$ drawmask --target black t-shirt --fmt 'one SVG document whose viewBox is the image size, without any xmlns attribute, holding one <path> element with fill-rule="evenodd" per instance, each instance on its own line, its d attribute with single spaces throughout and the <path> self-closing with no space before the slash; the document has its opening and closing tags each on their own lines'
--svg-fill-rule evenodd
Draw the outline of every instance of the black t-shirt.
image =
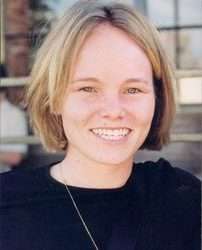
<svg viewBox="0 0 202 250">
<path fill-rule="evenodd" d="M 94 239 L 100 250 L 110 250 L 112 236 L 116 228 L 120 227 L 125 234 L 131 235 L 134 240 L 134 250 L 200 250 L 201 183 L 196 177 L 178 168 L 174 168 L 166 161 L 162 159 L 155 163 L 151 162 L 134 164 L 132 173 L 124 186 L 119 188 L 106 189 L 81 188 L 68 186 Z M 64 185 L 51 177 L 50 172 L 51 165 L 39 168 L 16 170 L 0 175 L 0 188 L 1 192 L 0 201 L 0 249 L 5 250 L 91 250 L 95 249 L 74 208 Z M 118 235 L 117 239 L 120 243 L 122 235 Z M 119 249 L 127 249 L 120 245 Z"/>
</svg>

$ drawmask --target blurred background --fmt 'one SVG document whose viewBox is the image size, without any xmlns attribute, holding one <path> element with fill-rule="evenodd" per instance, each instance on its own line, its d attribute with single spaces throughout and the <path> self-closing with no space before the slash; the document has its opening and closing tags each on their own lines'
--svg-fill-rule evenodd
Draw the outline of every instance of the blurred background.
<svg viewBox="0 0 202 250">
<path fill-rule="evenodd" d="M 57 161 L 63 158 L 63 153 L 54 154 L 45 152 L 42 147 L 38 138 L 34 136 L 28 122 L 28 116 L 23 99 L 25 88 L 36 52 L 37 48 L 51 28 L 51 27 L 64 10 L 73 4 L 76 0 L 0 0 L 1 13 L 0 20 L 1 37 L 0 60 L 1 65 L 0 74 L 0 172 L 10 171 L 15 168 L 27 168 L 38 167 L 42 165 Z M 174 84 L 175 94 L 177 102 L 177 113 L 172 130 L 171 143 L 160 152 L 148 151 L 142 151 L 138 152 L 135 161 L 155 160 L 161 157 L 168 159 L 173 165 L 187 170 L 202 179 L 202 4 L 201 0 L 117 0 L 117 2 L 125 2 L 134 6 L 152 21 L 159 30 L 161 39 L 166 50 L 175 68 L 176 74 L 176 81 Z"/>
</svg>

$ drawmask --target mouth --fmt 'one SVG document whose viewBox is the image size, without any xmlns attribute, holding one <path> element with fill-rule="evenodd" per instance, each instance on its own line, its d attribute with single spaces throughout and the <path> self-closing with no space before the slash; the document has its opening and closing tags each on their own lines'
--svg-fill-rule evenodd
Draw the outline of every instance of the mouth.
<svg viewBox="0 0 202 250">
<path fill-rule="evenodd" d="M 90 129 L 91 132 L 96 136 L 106 141 L 115 142 L 119 142 L 125 140 L 131 132 L 132 130 L 128 128 L 96 128 L 94 129 Z"/>
</svg>

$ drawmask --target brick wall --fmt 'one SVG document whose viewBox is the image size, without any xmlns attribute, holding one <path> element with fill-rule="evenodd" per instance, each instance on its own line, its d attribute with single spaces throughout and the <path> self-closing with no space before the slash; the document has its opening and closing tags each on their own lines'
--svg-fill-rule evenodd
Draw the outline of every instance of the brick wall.
<svg viewBox="0 0 202 250">
<path fill-rule="evenodd" d="M 5 11 L 5 21 L 6 43 L 6 61 L 7 69 L 9 76 L 24 76 L 28 74 L 28 63 L 29 47 L 29 43 L 27 39 L 23 34 L 25 35 L 28 33 L 30 20 L 29 19 L 29 0 L 6 0 L 4 5 Z"/>
</svg>

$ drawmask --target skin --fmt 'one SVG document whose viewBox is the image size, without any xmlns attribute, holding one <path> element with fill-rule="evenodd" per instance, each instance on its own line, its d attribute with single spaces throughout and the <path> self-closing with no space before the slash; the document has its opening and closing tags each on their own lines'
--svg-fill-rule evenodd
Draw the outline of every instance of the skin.
<svg viewBox="0 0 202 250">
<path fill-rule="evenodd" d="M 63 161 L 59 164 L 52 167 L 51 174 L 54 178 L 61 182 L 74 186 L 93 188 L 115 188 L 124 185 L 130 175 L 132 168 L 134 156 L 137 151 L 143 143 L 149 131 L 154 113 L 155 103 L 155 98 L 153 84 L 152 66 L 148 58 L 137 44 L 124 32 L 108 24 L 100 24 L 87 39 L 82 48 L 78 58 L 74 69 L 72 82 L 68 86 L 61 110 L 61 114 L 63 121 L 64 130 L 69 142 L 67 153 Z M 95 128 L 130 128 L 130 134 L 118 141 L 107 141 L 93 134 L 91 130 Z"/>
</svg>

